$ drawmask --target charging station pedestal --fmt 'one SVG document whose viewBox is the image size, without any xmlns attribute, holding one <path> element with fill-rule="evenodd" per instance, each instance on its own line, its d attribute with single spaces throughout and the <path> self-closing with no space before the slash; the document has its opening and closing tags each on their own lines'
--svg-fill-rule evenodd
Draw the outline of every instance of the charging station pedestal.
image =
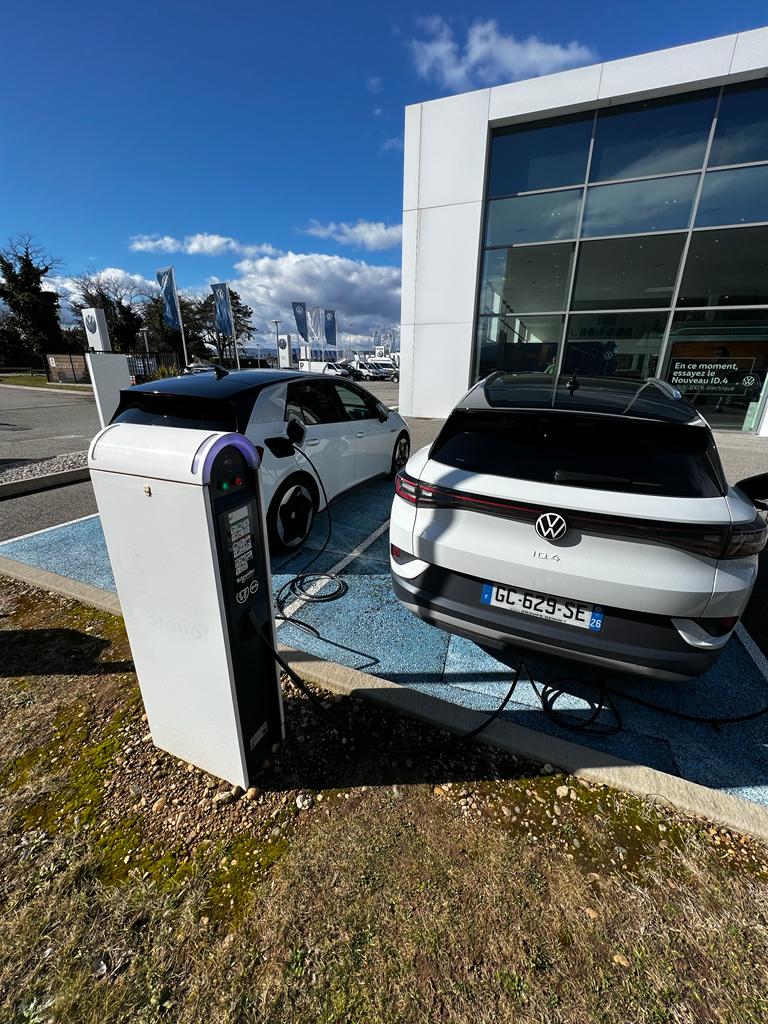
<svg viewBox="0 0 768 1024">
<path fill-rule="evenodd" d="M 259 455 L 249 440 L 239 434 L 125 423 L 109 425 L 94 438 L 89 453 L 89 467 L 152 738 L 157 746 L 221 778 L 247 789 L 258 763 L 285 737 L 278 667 L 263 635 L 276 650 L 270 566 L 258 473 Z"/>
</svg>

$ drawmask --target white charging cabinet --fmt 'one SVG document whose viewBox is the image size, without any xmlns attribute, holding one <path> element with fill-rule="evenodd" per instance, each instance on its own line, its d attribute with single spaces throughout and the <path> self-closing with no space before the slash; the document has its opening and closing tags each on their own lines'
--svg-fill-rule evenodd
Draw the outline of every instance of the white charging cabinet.
<svg viewBox="0 0 768 1024">
<path fill-rule="evenodd" d="M 258 476 L 259 456 L 252 444 L 240 434 L 118 422 L 107 427 L 94 438 L 89 453 L 89 466 L 115 580 L 153 741 L 157 746 L 233 784 L 247 787 L 260 761 L 285 737 L 279 676 L 269 645 L 275 646 L 270 564 Z"/>
</svg>

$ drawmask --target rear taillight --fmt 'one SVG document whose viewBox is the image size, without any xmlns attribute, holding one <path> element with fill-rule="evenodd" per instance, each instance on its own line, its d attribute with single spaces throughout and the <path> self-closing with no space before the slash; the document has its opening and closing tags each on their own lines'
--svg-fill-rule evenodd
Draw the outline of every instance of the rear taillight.
<svg viewBox="0 0 768 1024">
<path fill-rule="evenodd" d="M 708 618 L 699 618 L 691 621 L 693 621 L 711 636 L 716 637 L 724 636 L 732 631 L 738 621 L 738 616 L 728 616 L 730 617 Z"/>
<path fill-rule="evenodd" d="M 395 494 L 412 505 L 418 505 L 419 501 L 419 485 L 417 481 L 401 470 L 396 476 L 395 481 Z"/>
<path fill-rule="evenodd" d="M 760 553 L 766 545 L 768 538 L 768 525 L 758 513 L 750 523 L 732 524 L 726 544 L 721 557 L 728 559 L 745 557 Z"/>
</svg>

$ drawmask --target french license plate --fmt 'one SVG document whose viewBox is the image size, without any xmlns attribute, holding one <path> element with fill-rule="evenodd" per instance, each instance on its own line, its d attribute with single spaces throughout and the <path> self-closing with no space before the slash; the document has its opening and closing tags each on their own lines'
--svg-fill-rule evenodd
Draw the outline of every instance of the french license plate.
<svg viewBox="0 0 768 1024">
<path fill-rule="evenodd" d="M 482 588 L 481 603 L 487 605 L 562 623 L 595 632 L 601 632 L 604 614 L 602 608 L 573 601 L 566 601 L 533 592 L 519 590 L 508 587 L 485 583 Z"/>
</svg>

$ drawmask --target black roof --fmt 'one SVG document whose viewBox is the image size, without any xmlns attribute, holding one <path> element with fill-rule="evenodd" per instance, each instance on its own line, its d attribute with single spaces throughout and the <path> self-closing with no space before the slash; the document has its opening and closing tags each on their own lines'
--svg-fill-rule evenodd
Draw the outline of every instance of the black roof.
<svg viewBox="0 0 768 1024">
<path fill-rule="evenodd" d="M 655 378 L 635 380 L 612 377 L 592 377 L 573 375 L 562 375 L 558 378 L 542 373 L 512 373 L 503 371 L 492 374 L 473 388 L 458 407 L 469 409 L 495 409 L 546 410 L 627 417 L 652 421 L 685 424 L 705 422 L 694 407 L 672 386 Z"/>
<path fill-rule="evenodd" d="M 254 370 L 232 371 L 218 378 L 213 371 L 198 372 L 152 381 L 124 390 L 121 394 L 129 394 L 139 392 L 163 395 L 173 395 L 220 399 L 226 400 L 242 394 L 259 391 L 268 385 L 310 376 L 304 373 L 284 370 Z"/>
</svg>

